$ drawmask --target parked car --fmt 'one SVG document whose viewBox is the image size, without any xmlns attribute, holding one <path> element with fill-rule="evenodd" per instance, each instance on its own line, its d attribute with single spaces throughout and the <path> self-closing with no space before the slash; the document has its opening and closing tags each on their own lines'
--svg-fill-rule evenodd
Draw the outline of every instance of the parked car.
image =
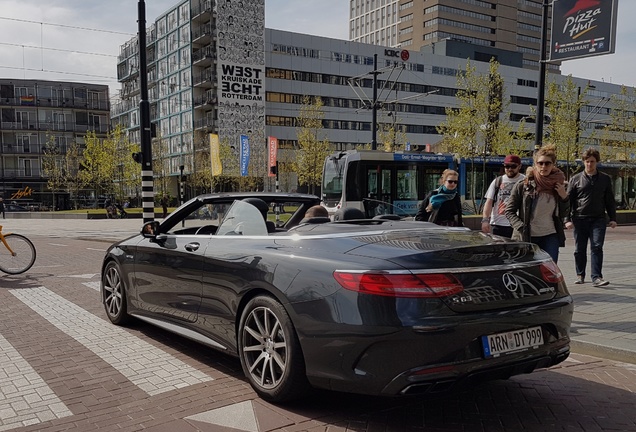
<svg viewBox="0 0 636 432">
<path fill-rule="evenodd" d="M 25 212 L 29 211 L 29 209 L 23 206 L 16 204 L 6 203 L 5 201 L 5 211 L 8 212 Z"/>
<path fill-rule="evenodd" d="M 121 326 L 134 317 L 238 357 L 248 381 L 262 398 L 276 403 L 303 396 L 311 387 L 364 394 L 393 396 L 449 391 L 485 379 L 501 379 L 557 364 L 568 358 L 573 304 L 558 266 L 536 245 L 500 238 L 464 228 L 441 227 L 427 222 L 381 219 L 361 219 L 332 222 L 327 218 L 303 219 L 306 209 L 320 203 L 316 196 L 296 194 L 206 194 L 188 201 L 163 220 L 144 223 L 140 234 L 110 246 L 102 265 L 101 297 L 108 319 Z M 209 208 L 226 210 L 212 220 Z M 272 208 L 278 208 L 279 215 L 271 215 Z"/>
</svg>

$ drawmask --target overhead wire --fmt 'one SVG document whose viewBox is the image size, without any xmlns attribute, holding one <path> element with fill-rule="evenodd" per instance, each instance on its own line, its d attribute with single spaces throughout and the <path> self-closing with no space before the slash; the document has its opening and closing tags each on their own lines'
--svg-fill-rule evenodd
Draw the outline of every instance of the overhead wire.
<svg viewBox="0 0 636 432">
<path fill-rule="evenodd" d="M 43 26 L 50 26 L 71 29 L 130 36 L 135 36 L 132 33 L 110 30 L 53 23 L 0 16 L 0 20 L 10 21 L 23 23 L 36 24 Z M 0 45 L 19 47 L 23 49 L 27 48 L 51 51 L 65 52 L 78 54 L 108 57 L 117 57 L 117 55 L 102 53 L 73 50 L 68 50 L 59 48 L 47 47 L 43 46 L 41 37 L 41 46 L 37 46 L 20 44 L 14 44 L 0 41 Z M 116 77 L 82 73 L 44 69 L 44 68 L 39 69 L 20 67 L 4 66 L 0 65 L 0 68 L 28 71 L 62 74 L 89 77 L 105 79 L 97 82 L 107 82 L 111 80 L 117 81 Z"/>
</svg>

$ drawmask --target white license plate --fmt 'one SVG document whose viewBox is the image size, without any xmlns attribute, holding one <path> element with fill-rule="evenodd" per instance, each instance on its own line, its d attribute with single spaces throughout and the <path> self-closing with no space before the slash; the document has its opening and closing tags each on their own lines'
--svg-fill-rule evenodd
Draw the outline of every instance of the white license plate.
<svg viewBox="0 0 636 432">
<path fill-rule="evenodd" d="M 503 354 L 524 350 L 530 348 L 535 348 L 543 344 L 543 334 L 540 326 L 530 328 L 484 336 L 482 336 L 483 349 L 485 357 L 496 357 Z"/>
</svg>

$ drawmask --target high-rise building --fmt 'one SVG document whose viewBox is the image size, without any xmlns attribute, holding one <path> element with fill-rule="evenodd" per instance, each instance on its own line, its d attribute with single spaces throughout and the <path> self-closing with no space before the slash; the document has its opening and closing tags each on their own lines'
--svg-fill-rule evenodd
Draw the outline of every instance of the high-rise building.
<svg viewBox="0 0 636 432">
<path fill-rule="evenodd" d="M 424 47 L 446 39 L 461 40 L 475 45 L 517 52 L 523 54 L 523 67 L 538 68 L 543 8 L 543 0 L 350 0 L 350 15 L 349 40 L 416 51 Z M 559 67 L 552 65 L 554 69 Z"/>
<path fill-rule="evenodd" d="M 97 137 L 105 138 L 110 130 L 110 107 L 108 86 L 86 83 L 21 79 L 0 79 L 0 194 L 6 202 L 14 202 L 30 207 L 50 206 L 54 204 L 60 208 L 70 208 L 71 199 L 78 204 L 95 202 L 89 189 L 77 191 L 78 196 L 71 197 L 67 191 L 52 191 L 47 184 L 48 180 L 43 169 L 44 151 L 46 144 L 54 145 L 62 156 L 74 142 L 83 146 L 87 132 L 95 132 Z"/>
</svg>

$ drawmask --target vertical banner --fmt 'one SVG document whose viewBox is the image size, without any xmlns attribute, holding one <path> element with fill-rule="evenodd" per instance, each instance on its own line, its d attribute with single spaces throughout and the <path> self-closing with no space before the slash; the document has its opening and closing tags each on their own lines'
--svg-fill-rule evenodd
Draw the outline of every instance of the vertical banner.
<svg viewBox="0 0 636 432">
<path fill-rule="evenodd" d="M 268 151 L 269 158 L 268 159 L 268 177 L 276 177 L 276 173 L 271 168 L 276 167 L 277 159 L 278 142 L 277 138 L 270 136 L 268 139 L 269 146 Z"/>
<path fill-rule="evenodd" d="M 250 149 L 248 137 L 247 135 L 240 135 L 240 164 L 241 176 L 248 176 L 248 169 L 250 157 Z"/>
<path fill-rule="evenodd" d="M 210 134 L 210 150 L 211 166 L 212 176 L 220 176 L 222 173 L 222 165 L 220 157 L 220 147 L 219 136 L 216 134 Z"/>
</svg>

